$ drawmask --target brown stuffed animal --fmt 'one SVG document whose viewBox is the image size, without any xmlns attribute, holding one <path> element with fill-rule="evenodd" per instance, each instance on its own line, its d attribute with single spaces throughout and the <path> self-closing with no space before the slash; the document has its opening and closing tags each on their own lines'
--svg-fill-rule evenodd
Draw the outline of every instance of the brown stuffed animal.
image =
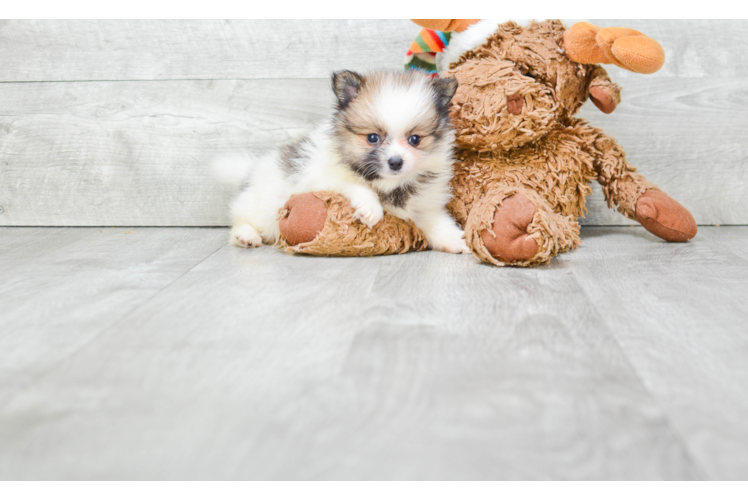
<svg viewBox="0 0 748 500">
<path fill-rule="evenodd" d="M 656 187 L 629 165 L 620 146 L 602 131 L 573 116 L 588 98 L 605 113 L 611 113 L 620 101 L 619 87 L 610 81 L 606 71 L 597 63 L 612 63 L 637 73 L 653 73 L 664 63 L 664 52 L 657 42 L 636 31 L 624 28 L 598 28 L 588 23 L 579 23 L 566 30 L 560 21 L 529 22 L 525 28 L 514 22 L 496 23 L 449 20 L 417 20 L 422 27 L 459 29 L 444 52 L 436 57 L 442 75 L 455 77 L 460 84 L 452 103 L 451 115 L 457 134 L 454 197 L 448 208 L 465 231 L 468 245 L 476 256 L 495 265 L 529 266 L 548 262 L 557 253 L 571 249 L 580 244 L 578 218 L 586 213 L 585 197 L 592 192 L 588 183 L 594 179 L 600 183 L 609 206 L 641 224 L 652 233 L 668 241 L 687 241 L 697 233 L 695 221 L 687 210 Z M 425 249 L 423 236 L 411 225 L 390 216 L 370 230 L 353 219 L 350 207 L 341 196 L 324 193 L 298 195 L 289 200 L 281 222 L 281 246 L 296 252 L 323 255 L 374 255 Z"/>
</svg>

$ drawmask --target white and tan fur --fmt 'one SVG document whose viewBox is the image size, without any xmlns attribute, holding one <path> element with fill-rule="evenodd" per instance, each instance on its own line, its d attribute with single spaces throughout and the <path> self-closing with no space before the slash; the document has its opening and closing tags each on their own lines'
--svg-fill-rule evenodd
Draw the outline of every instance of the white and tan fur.
<svg viewBox="0 0 748 500">
<path fill-rule="evenodd" d="M 371 228 L 381 221 L 385 211 L 405 220 L 410 220 L 424 232 L 431 248 L 452 253 L 469 253 L 462 231 L 446 211 L 451 192 L 453 131 L 448 118 L 448 104 L 456 89 L 456 81 L 449 79 L 432 79 L 419 73 L 379 72 L 363 76 L 347 71 L 333 74 L 333 89 L 337 98 L 337 108 L 331 117 L 301 139 L 259 158 L 248 155 L 220 160 L 213 166 L 218 177 L 244 185 L 231 206 L 232 227 L 229 242 L 242 247 L 254 247 L 275 242 L 279 236 L 278 212 L 292 195 L 316 191 L 336 191 L 349 199 L 358 219 Z M 372 145 L 373 133 L 379 140 Z"/>
</svg>

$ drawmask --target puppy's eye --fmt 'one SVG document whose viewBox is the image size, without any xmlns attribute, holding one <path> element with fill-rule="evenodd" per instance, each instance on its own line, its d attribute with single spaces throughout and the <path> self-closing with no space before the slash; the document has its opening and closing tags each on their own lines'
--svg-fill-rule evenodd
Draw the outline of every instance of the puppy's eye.
<svg viewBox="0 0 748 500">
<path fill-rule="evenodd" d="M 366 138 L 368 143 L 372 145 L 379 143 L 380 139 L 379 134 L 375 134 L 371 133 L 373 134 L 368 134 Z"/>
<path fill-rule="evenodd" d="M 414 147 L 416 147 L 420 144 L 421 140 L 421 137 L 417 135 L 411 135 L 408 140 L 409 144 Z"/>
</svg>

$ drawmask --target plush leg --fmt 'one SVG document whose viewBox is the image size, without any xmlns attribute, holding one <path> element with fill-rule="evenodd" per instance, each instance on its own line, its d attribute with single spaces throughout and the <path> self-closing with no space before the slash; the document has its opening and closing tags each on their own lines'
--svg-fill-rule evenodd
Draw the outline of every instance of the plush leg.
<svg viewBox="0 0 748 500">
<path fill-rule="evenodd" d="M 594 142 L 594 159 L 593 163 L 609 207 L 618 209 L 625 216 L 641 223 L 648 231 L 668 241 L 679 242 L 688 241 L 696 235 L 697 227 L 694 219 L 690 212 L 679 203 L 671 198 L 637 172 L 635 168 L 626 162 L 625 154 L 616 141 L 597 129 L 592 129 L 597 136 Z"/>
<path fill-rule="evenodd" d="M 570 250 L 580 244 L 578 223 L 574 218 L 555 213 L 545 199 L 533 191 L 514 187 L 503 187 L 492 190 L 472 207 L 466 223 L 465 232 L 468 245 L 476 256 L 485 261 L 500 266 L 509 265 L 526 267 L 546 263 L 559 252 Z"/>
<path fill-rule="evenodd" d="M 280 237 L 276 245 L 290 252 L 315 255 L 338 256 L 363 256 L 384 255 L 428 249 L 428 243 L 423 233 L 412 224 L 401 220 L 389 214 L 385 214 L 382 220 L 370 228 L 355 217 L 354 210 L 347 198 L 339 194 L 326 192 L 299 194 L 291 197 L 279 214 Z"/>
</svg>

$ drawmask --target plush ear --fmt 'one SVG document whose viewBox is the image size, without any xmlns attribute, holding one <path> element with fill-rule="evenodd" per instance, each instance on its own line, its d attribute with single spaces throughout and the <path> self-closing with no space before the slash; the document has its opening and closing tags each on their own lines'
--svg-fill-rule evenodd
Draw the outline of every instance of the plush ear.
<svg viewBox="0 0 748 500">
<path fill-rule="evenodd" d="M 432 85 L 434 88 L 436 93 L 437 107 L 440 113 L 446 113 L 449 108 L 449 103 L 456 93 L 458 86 L 457 80 L 452 77 L 447 78 L 438 78 L 432 80 Z"/>
<path fill-rule="evenodd" d="M 633 29 L 616 27 L 600 28 L 585 21 L 574 25 L 564 33 L 564 48 L 570 60 L 584 64 L 613 63 L 620 67 L 637 73 L 650 74 L 659 70 L 665 62 L 665 54 L 660 44 L 655 40 Z"/>
<path fill-rule="evenodd" d="M 365 82 L 364 77 L 355 72 L 347 70 L 333 73 L 332 80 L 332 87 L 337 99 L 338 109 L 344 109 L 349 105 L 352 100 L 356 98 Z"/>
<path fill-rule="evenodd" d="M 462 32 L 472 25 L 479 21 L 478 19 L 411 19 L 414 23 L 424 28 L 444 32 Z"/>
</svg>

